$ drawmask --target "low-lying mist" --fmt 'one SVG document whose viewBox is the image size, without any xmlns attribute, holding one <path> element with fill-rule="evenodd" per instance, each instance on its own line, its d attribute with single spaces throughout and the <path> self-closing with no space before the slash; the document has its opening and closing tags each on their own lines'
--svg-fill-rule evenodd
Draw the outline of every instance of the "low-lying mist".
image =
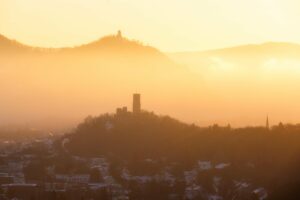
<svg viewBox="0 0 300 200">
<path fill-rule="evenodd" d="M 1 52 L 0 69 L 1 78 L 0 83 L 1 99 L 0 108 L 1 112 L 0 124 L 25 124 L 37 128 L 57 130 L 73 127 L 88 115 L 97 115 L 108 112 L 115 112 L 116 107 L 127 106 L 131 109 L 131 94 L 137 92 L 142 93 L 142 108 L 160 114 L 166 114 L 187 122 L 205 126 L 217 123 L 223 125 L 230 124 L 234 126 L 264 125 L 267 114 L 271 119 L 271 124 L 276 124 L 280 121 L 287 123 L 295 123 L 299 121 L 297 115 L 300 110 L 297 105 L 300 99 L 299 90 L 300 59 L 295 52 L 292 57 L 272 51 L 273 47 L 268 50 L 234 51 L 230 49 L 198 53 L 183 53 L 166 55 L 151 47 L 116 36 L 110 36 L 91 44 L 73 48 L 53 50 L 32 50 L 24 52 Z M 281 44 L 277 44 L 276 48 L 280 48 Z"/>
</svg>

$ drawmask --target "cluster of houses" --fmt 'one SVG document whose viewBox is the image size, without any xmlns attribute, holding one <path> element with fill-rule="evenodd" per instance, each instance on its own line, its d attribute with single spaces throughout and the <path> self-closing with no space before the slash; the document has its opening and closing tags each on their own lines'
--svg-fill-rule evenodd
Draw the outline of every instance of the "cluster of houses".
<svg viewBox="0 0 300 200">
<path fill-rule="evenodd" d="M 223 177 L 217 174 L 213 175 L 212 180 L 212 191 L 207 191 L 197 180 L 199 173 L 204 173 L 209 172 L 213 170 L 216 172 L 225 170 L 231 166 L 231 163 L 214 163 L 214 164 L 210 161 L 198 161 L 198 165 L 195 166 L 192 170 L 184 172 L 184 176 L 186 184 L 185 195 L 185 199 L 196 199 L 200 195 L 202 199 L 213 200 L 222 200 L 224 199 L 220 191 L 222 181 Z M 252 184 L 246 181 L 242 180 L 238 181 L 239 180 L 234 180 L 232 189 L 237 199 L 245 199 L 247 196 L 248 200 L 250 195 L 254 199 L 265 200 L 268 196 L 266 189 L 262 187 L 257 188 Z M 249 165 L 247 166 L 253 167 L 253 164 Z"/>
<path fill-rule="evenodd" d="M 15 150 L 7 151 L 1 156 L 0 169 L 0 184 L 1 188 L 0 199 L 51 199 L 60 199 L 57 197 L 70 197 L 64 199 L 93 199 L 92 196 L 96 199 L 102 195 L 102 199 L 117 199 L 124 200 L 129 199 L 130 193 L 129 189 L 115 179 L 110 173 L 110 164 L 104 157 L 94 158 L 85 158 L 75 157 L 75 159 L 82 160 L 88 163 L 89 168 L 100 171 L 101 177 L 101 181 L 92 181 L 90 173 L 56 173 L 52 172 L 53 178 L 51 181 L 47 180 L 43 181 L 31 181 L 26 179 L 24 173 L 24 168 L 34 157 L 34 155 L 26 154 L 17 156 L 13 156 L 20 148 L 24 148 L 24 145 L 18 145 Z M 208 172 L 211 170 L 221 171 L 231 167 L 231 163 L 213 163 L 210 161 L 198 161 L 194 168 L 188 171 L 184 171 L 183 175 L 183 179 L 185 187 L 184 194 L 184 199 L 197 199 L 200 194 L 202 198 L 209 200 L 222 200 L 223 198 L 219 191 L 222 176 L 212 176 L 212 184 L 213 191 L 207 192 L 203 186 L 197 182 L 198 173 Z M 166 170 L 162 170 L 160 174 L 139 176 L 130 174 L 129 170 L 123 167 L 119 175 L 124 182 L 135 182 L 139 185 L 147 184 L 152 181 L 167 183 L 171 188 L 179 178 Z M 267 191 L 263 188 L 254 188 L 250 183 L 243 181 L 234 181 L 236 191 L 247 191 L 251 190 L 257 198 L 263 200 L 267 198 Z M 53 141 L 47 137 L 47 139 L 36 141 L 42 143 L 48 150 L 48 152 L 53 152 Z M 30 146 L 30 143 L 26 143 L 26 147 Z M 150 159 L 146 162 L 155 162 Z"/>
<path fill-rule="evenodd" d="M 0 157 L 0 199 L 18 199 L 22 200 L 33 199 L 92 199 L 91 196 L 104 196 L 106 197 L 101 199 L 128 199 L 126 191 L 109 175 L 109 165 L 105 158 L 99 158 L 85 159 L 88 163 L 88 168 L 99 170 L 102 177 L 102 181 L 92 181 L 90 173 L 55 173 L 51 167 L 48 167 L 48 171 L 52 176 L 51 181 L 47 180 L 31 180 L 26 178 L 26 173 L 24 173 L 24 168 L 33 160 L 38 160 L 37 156 L 29 153 L 24 153 L 23 149 L 28 149 L 33 145 L 40 144 L 47 149 L 48 153 L 55 154 L 53 143 L 54 139 L 48 138 L 43 139 L 35 140 L 30 142 L 16 143 L 11 142 L 10 144 L 6 143 L 1 146 L 2 154 Z"/>
</svg>

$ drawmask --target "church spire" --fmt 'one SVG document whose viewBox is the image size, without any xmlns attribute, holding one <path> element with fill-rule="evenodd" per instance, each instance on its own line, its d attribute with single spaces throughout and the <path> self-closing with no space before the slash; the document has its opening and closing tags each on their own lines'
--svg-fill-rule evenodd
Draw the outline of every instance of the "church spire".
<svg viewBox="0 0 300 200">
<path fill-rule="evenodd" d="M 121 30 L 118 30 L 117 35 L 118 38 L 122 38 L 122 34 Z"/>
<path fill-rule="evenodd" d="M 267 114 L 266 125 L 266 129 L 269 130 L 269 118 Z"/>
</svg>

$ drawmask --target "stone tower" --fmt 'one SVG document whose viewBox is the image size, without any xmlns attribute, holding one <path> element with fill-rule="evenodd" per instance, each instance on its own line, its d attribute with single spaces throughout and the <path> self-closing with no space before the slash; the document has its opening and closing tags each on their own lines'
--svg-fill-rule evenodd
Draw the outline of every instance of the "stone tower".
<svg viewBox="0 0 300 200">
<path fill-rule="evenodd" d="M 140 113 L 141 111 L 141 103 L 140 99 L 141 95 L 136 93 L 134 94 L 133 95 L 133 110 L 132 108 L 133 113 Z"/>
</svg>

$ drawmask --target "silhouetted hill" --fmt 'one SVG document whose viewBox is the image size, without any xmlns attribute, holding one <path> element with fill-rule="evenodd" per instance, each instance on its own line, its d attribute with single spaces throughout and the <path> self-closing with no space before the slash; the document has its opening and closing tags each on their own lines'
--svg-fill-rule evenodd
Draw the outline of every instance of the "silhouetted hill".
<svg viewBox="0 0 300 200">
<path fill-rule="evenodd" d="M 158 116 L 152 113 L 143 112 L 139 114 L 128 113 L 120 114 L 108 114 L 93 118 L 93 117 L 86 118 L 84 122 L 79 125 L 74 133 L 68 136 L 70 141 L 66 146 L 68 150 L 69 150 L 75 154 L 84 155 L 106 155 L 112 153 L 118 156 L 124 156 L 128 158 L 133 156 L 152 157 L 160 156 L 174 150 L 170 145 L 176 145 L 185 133 L 190 133 L 195 127 L 180 122 L 167 116 Z"/>
<path fill-rule="evenodd" d="M 285 125 L 281 124 L 273 127 L 269 130 L 263 127 L 252 127 L 237 129 L 233 129 L 229 127 L 221 127 L 216 125 L 208 128 L 203 128 L 190 124 L 186 124 L 167 116 L 158 116 L 152 113 L 143 112 L 139 114 L 126 113 L 117 115 L 111 114 L 102 115 L 98 117 L 89 117 L 82 123 L 71 133 L 63 137 L 60 142 L 64 149 L 62 149 L 66 154 L 88 157 L 104 157 L 114 162 L 118 163 L 118 167 L 122 170 L 124 166 L 133 166 L 140 161 L 148 160 L 159 163 L 171 163 L 175 166 L 179 166 L 186 170 L 197 167 L 199 162 L 220 163 L 230 166 L 223 171 L 215 167 L 215 172 L 232 180 L 244 180 L 252 184 L 261 186 L 265 188 L 269 191 L 274 191 L 288 183 L 286 180 L 287 175 L 293 174 L 294 178 L 289 177 L 288 181 L 298 180 L 297 170 L 291 172 L 292 167 L 298 167 L 293 162 L 299 158 L 300 144 L 299 125 Z M 286 195 L 288 191 L 279 191 Z M 293 192 L 299 193 L 293 187 Z"/>
<path fill-rule="evenodd" d="M 90 42 L 90 43 L 77 46 L 73 47 L 57 48 L 48 48 L 32 47 L 21 43 L 15 40 L 8 39 L 8 38 L 0 34 L 0 53 L 17 53 L 28 52 L 30 49 L 32 53 L 42 53 L 46 54 L 49 53 L 54 54 L 52 53 L 59 54 L 66 53 L 70 54 L 74 53 L 78 54 L 79 53 L 87 53 L 92 54 L 90 53 L 107 54 L 117 54 L 121 53 L 128 54 L 144 55 L 153 56 L 157 56 L 166 59 L 168 58 L 158 50 L 153 47 L 144 45 L 140 42 L 134 40 L 130 40 L 124 37 L 117 35 L 112 35 L 103 37 L 96 41 Z"/>
<path fill-rule="evenodd" d="M 50 48 L 30 47 L 14 40 L 11 40 L 3 36 L 0 36 L 0 55 L 5 59 L 9 58 L 12 65 L 13 63 L 11 56 L 20 56 L 26 60 L 33 60 L 25 64 L 30 66 L 39 64 L 45 66 L 47 66 L 50 62 L 57 66 L 58 64 L 68 62 L 65 66 L 70 65 L 76 66 L 80 63 L 86 67 L 93 64 L 105 66 L 110 68 L 114 68 L 117 66 L 131 66 L 139 65 L 140 69 L 142 65 L 146 69 L 149 67 L 154 68 L 159 65 L 161 68 L 174 67 L 175 65 L 166 55 L 155 48 L 147 45 L 144 45 L 140 42 L 134 40 L 130 40 L 120 35 L 109 35 L 87 44 L 72 47 L 58 48 Z M 46 65 L 42 62 L 48 63 Z"/>
<path fill-rule="evenodd" d="M 31 47 L 25 45 L 18 42 L 14 40 L 9 39 L 6 37 L 0 34 L 0 54 L 3 53 L 18 53 L 27 51 L 31 49 Z"/>
<path fill-rule="evenodd" d="M 124 37 L 116 35 L 110 35 L 112 36 L 107 36 L 102 38 L 98 40 L 84 45 L 78 46 L 73 48 L 73 50 L 78 51 L 115 51 L 113 52 L 125 51 L 137 53 L 143 53 L 141 52 L 152 54 L 159 54 L 158 50 L 150 46 L 146 46 L 144 45 L 140 42 L 132 40 L 130 40 Z"/>
<path fill-rule="evenodd" d="M 296 155 L 295 152 L 299 151 L 298 143 L 300 126 L 282 125 L 276 126 L 270 131 L 262 127 L 252 127 L 240 129 L 232 129 L 229 127 L 221 127 L 216 125 L 208 128 L 201 128 L 192 124 L 186 124 L 167 116 L 159 116 L 145 111 L 139 114 L 128 113 L 120 114 L 107 114 L 96 117 L 87 117 L 84 122 L 80 124 L 74 132 L 67 136 L 71 142 L 67 144 L 67 149 L 75 154 L 82 155 L 105 155 L 112 153 L 122 157 L 132 156 L 136 154 L 141 154 L 143 158 L 157 158 L 166 157 L 174 159 L 215 159 L 220 161 L 245 162 L 243 161 L 260 162 L 260 158 L 256 155 L 265 156 L 273 162 L 277 162 L 284 164 L 283 160 L 289 159 L 291 155 Z"/>
</svg>

